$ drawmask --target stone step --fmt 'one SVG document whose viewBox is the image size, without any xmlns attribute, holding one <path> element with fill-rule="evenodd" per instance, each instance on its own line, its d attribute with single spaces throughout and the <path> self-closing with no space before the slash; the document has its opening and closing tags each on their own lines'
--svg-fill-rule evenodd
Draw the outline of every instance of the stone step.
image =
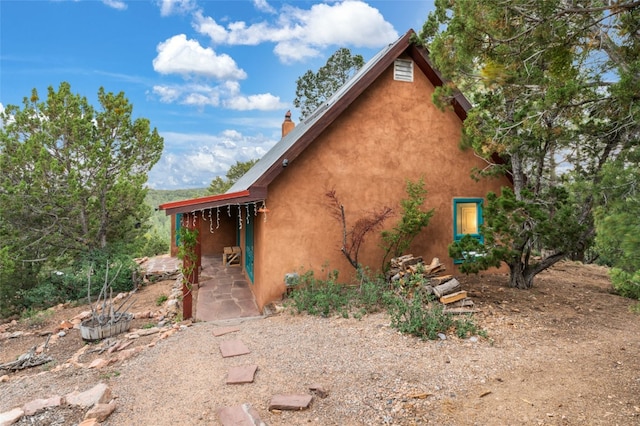
<svg viewBox="0 0 640 426">
<path fill-rule="evenodd" d="M 248 354 L 250 353 L 250 351 L 243 341 L 237 339 L 232 340 L 227 340 L 220 343 L 219 347 L 223 358 L 238 356 Z"/>
<path fill-rule="evenodd" d="M 258 365 L 248 365 L 233 367 L 230 368 L 227 377 L 226 384 L 239 384 L 252 383 L 254 380 L 255 374 L 258 368 Z"/>
</svg>

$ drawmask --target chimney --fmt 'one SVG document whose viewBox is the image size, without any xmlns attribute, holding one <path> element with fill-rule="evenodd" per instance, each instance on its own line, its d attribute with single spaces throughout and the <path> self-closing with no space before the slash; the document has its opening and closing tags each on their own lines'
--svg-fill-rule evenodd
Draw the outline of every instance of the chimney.
<svg viewBox="0 0 640 426">
<path fill-rule="evenodd" d="M 295 126 L 295 124 L 291 119 L 291 114 L 290 110 L 285 114 L 285 118 L 284 121 L 282 125 L 282 135 L 283 139 Z"/>
</svg>

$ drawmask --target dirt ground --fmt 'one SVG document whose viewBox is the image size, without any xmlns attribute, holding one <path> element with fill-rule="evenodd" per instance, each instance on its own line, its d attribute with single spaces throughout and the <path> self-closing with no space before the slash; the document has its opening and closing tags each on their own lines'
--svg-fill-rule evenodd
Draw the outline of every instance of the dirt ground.
<svg viewBox="0 0 640 426">
<path fill-rule="evenodd" d="M 442 386 L 424 380 L 430 388 L 425 399 L 400 398 L 395 412 L 377 417 L 377 412 L 386 408 L 372 407 L 357 415 L 324 407 L 333 402 L 327 398 L 296 419 L 262 410 L 263 420 L 268 424 L 340 424 L 340 415 L 346 424 L 398 424 L 505 425 L 509 424 L 600 425 L 640 425 L 640 315 L 631 309 L 637 302 L 613 295 L 606 268 L 569 262 L 563 262 L 538 276 L 532 290 L 524 291 L 507 288 L 505 275 L 462 276 L 458 278 L 476 305 L 475 321 L 488 335 L 477 342 L 450 337 L 444 342 L 424 342 L 414 338 L 400 337 L 381 323 L 389 321 L 384 314 L 362 319 L 325 319 L 284 313 L 274 317 L 258 320 L 250 328 L 253 334 L 273 333 L 270 344 L 279 336 L 287 337 L 287 327 L 304 326 L 302 330 L 344 328 L 344 338 L 353 340 L 352 329 L 364 337 L 353 356 L 362 362 L 376 363 L 375 356 L 367 357 L 364 345 L 377 343 L 365 337 L 384 335 L 390 350 L 398 349 L 398 359 L 427 351 L 447 378 L 434 374 L 433 379 L 448 383 Z M 35 399 L 79 389 L 84 390 L 103 380 L 115 386 L 119 404 L 125 404 L 139 391 L 122 385 L 122 375 L 145 377 L 145 368 L 156 368 L 152 357 L 158 348 L 147 348 L 154 336 L 136 338 L 129 348 L 142 347 L 134 362 L 124 361 L 99 370 L 75 367 L 54 371 L 84 346 L 99 347 L 81 340 L 78 330 L 71 330 L 48 347 L 47 353 L 54 359 L 52 363 L 13 373 L 0 371 L 0 405 L 0 413 Z M 0 333 L 26 332 L 20 337 L 0 339 L 0 364 L 11 361 L 47 339 L 43 333 L 55 330 L 61 322 L 87 310 L 87 306 L 61 306 L 32 318 L 0 326 Z M 162 281 L 141 288 L 133 311 L 157 311 L 158 296 L 169 294 L 174 281 Z M 131 424 L 150 419 L 162 404 L 161 389 L 149 389 L 155 398 L 146 413 L 132 413 L 120 405 L 107 424 Z M 194 330 L 211 335 L 208 324 L 197 323 L 179 336 L 172 336 L 163 341 L 161 350 L 167 353 L 183 351 L 186 335 Z M 178 379 L 189 375 L 175 365 L 172 378 L 176 390 L 189 394 L 193 389 Z M 358 383 L 353 391 L 376 397 L 384 383 Z M 151 327 L 158 319 L 135 319 L 132 329 Z M 78 360 L 85 365 L 101 355 L 88 349 Z M 217 418 L 213 415 L 191 422 L 197 424 L 215 424 Z M 340 378 L 326 377 L 333 390 L 340 386 Z M 266 347 L 260 359 L 263 365 L 278 361 L 268 359 Z M 333 404 L 348 404 L 349 395 L 334 392 L 344 400 Z M 418 377 L 420 362 L 407 375 Z M 312 359 L 322 354 L 300 354 Z M 176 424 L 177 415 L 164 424 Z M 341 355 L 350 356 L 346 344 Z M 78 419 L 56 424 L 75 424 Z"/>
</svg>

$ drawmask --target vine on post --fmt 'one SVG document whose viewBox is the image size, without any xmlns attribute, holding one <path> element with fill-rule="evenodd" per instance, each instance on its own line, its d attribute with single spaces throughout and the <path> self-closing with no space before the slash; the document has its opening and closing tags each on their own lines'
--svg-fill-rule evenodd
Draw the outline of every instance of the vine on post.
<svg viewBox="0 0 640 426">
<path fill-rule="evenodd" d="M 183 283 L 187 288 L 189 292 L 191 291 L 193 284 L 196 280 L 194 275 L 196 272 L 197 258 L 196 245 L 197 247 L 198 230 L 181 227 L 179 232 L 180 240 L 180 245 L 178 249 L 178 258 L 183 261 L 180 270 L 183 276 Z"/>
</svg>

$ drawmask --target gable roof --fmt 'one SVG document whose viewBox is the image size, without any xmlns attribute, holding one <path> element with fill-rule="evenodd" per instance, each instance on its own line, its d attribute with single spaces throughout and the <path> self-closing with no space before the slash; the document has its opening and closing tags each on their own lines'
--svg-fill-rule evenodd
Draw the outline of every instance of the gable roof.
<svg viewBox="0 0 640 426">
<path fill-rule="evenodd" d="M 435 87 L 443 85 L 443 78 L 432 66 L 427 49 L 418 45 L 411 39 L 416 33 L 411 29 L 400 38 L 380 51 L 359 70 L 322 105 L 295 127 L 272 148 L 224 194 L 174 202 L 161 205 L 158 208 L 166 210 L 167 214 L 183 213 L 227 205 L 258 201 L 266 199 L 268 185 L 283 171 L 283 161 L 291 163 L 328 127 L 397 59 L 404 54 L 409 56 Z M 462 121 L 466 118 L 467 112 L 471 107 L 470 103 L 459 91 L 452 100 L 453 109 Z"/>
</svg>

